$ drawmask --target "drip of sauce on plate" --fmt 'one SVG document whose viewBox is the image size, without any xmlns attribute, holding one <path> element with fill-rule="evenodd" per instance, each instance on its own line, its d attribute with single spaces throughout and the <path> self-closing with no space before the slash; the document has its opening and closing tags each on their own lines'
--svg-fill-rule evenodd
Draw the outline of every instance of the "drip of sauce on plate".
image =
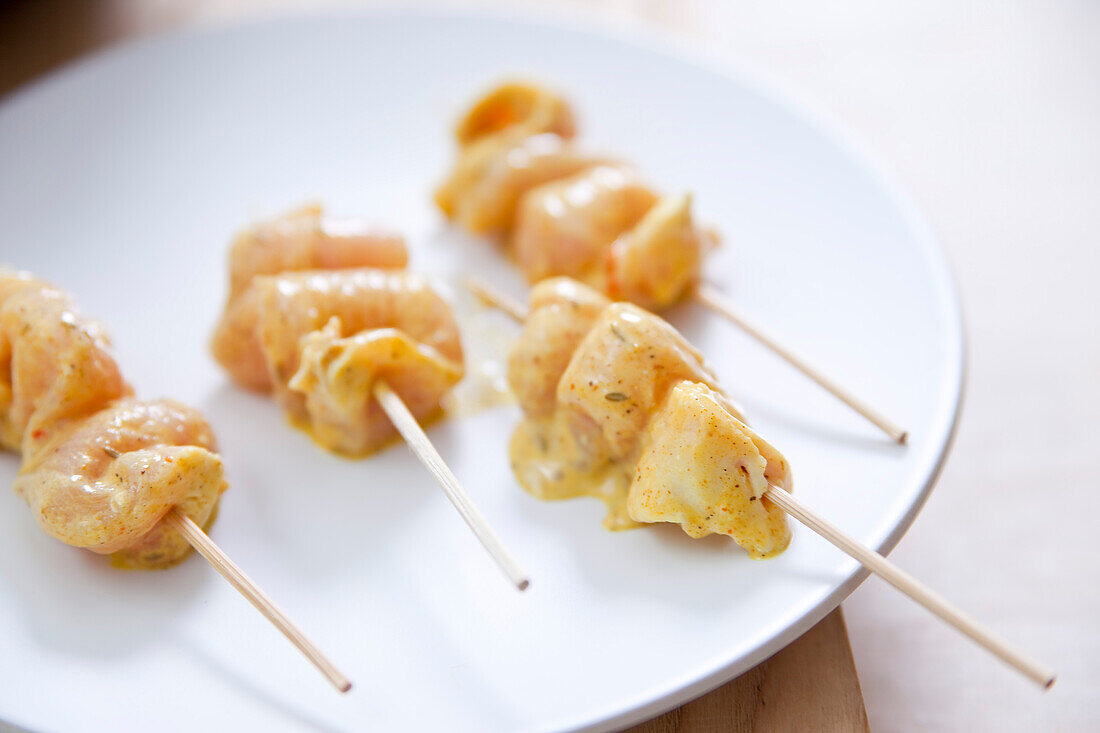
<svg viewBox="0 0 1100 733">
<path fill-rule="evenodd" d="M 561 500 L 586 496 L 601 499 L 608 510 L 602 524 L 607 530 L 618 531 L 644 526 L 630 518 L 627 507 L 628 490 L 634 477 L 633 461 L 614 461 L 606 451 L 582 450 L 563 412 L 559 411 L 549 418 L 522 421 L 513 434 L 510 445 L 510 455 L 514 473 L 524 489 L 537 498 L 545 500 Z"/>
</svg>

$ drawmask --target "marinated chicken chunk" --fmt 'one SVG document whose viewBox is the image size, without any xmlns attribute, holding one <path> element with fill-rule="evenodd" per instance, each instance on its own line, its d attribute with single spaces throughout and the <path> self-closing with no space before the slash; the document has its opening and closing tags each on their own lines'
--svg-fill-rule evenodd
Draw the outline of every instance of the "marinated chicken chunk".
<svg viewBox="0 0 1100 733">
<path fill-rule="evenodd" d="M 624 300 L 651 309 L 664 309 L 686 296 L 698 279 L 704 253 L 716 239 L 693 222 L 690 194 L 659 198 L 630 168 L 611 159 L 577 152 L 571 139 L 574 131 L 567 105 L 558 96 L 536 87 L 505 85 L 475 103 L 458 127 L 459 154 L 448 180 L 436 190 L 436 201 L 445 214 L 469 232 L 501 235 L 508 243 L 509 252 L 531 284 L 555 275 L 580 279 L 615 300 Z"/>
<path fill-rule="evenodd" d="M 529 137 L 506 137 L 468 148 L 461 153 L 453 174 L 437 191 L 437 201 L 449 217 L 465 229 L 478 233 L 504 234 L 513 228 L 519 201 L 530 190 L 542 184 L 565 177 L 607 161 L 578 151 L 569 143 L 556 134 L 546 133 Z"/>
<path fill-rule="evenodd" d="M 269 221 L 260 222 L 237 236 L 231 245 L 229 253 L 230 298 L 243 292 L 255 276 L 301 270 L 357 268 L 402 269 L 407 266 L 408 254 L 403 237 L 395 233 L 372 229 L 353 219 L 337 219 L 325 216 L 319 204 L 308 204 Z"/>
<path fill-rule="evenodd" d="M 303 270 L 360 268 L 401 269 L 407 265 L 407 249 L 401 235 L 372 230 L 353 220 L 338 220 L 325 217 L 320 205 L 306 205 L 268 222 L 262 222 L 239 234 L 231 245 L 229 254 L 230 292 L 224 312 L 211 341 L 211 349 L 217 360 L 243 385 L 256 390 L 269 390 L 272 385 L 264 362 L 251 335 L 255 328 L 255 294 L 249 287 L 256 276 Z"/>
<path fill-rule="evenodd" d="M 372 395 L 373 384 L 381 378 L 402 398 L 410 412 L 420 421 L 440 410 L 441 400 L 464 375 L 460 352 L 457 360 L 445 355 L 435 347 L 415 340 L 398 328 L 374 328 L 343 337 L 344 328 L 340 318 L 334 316 L 324 328 L 303 336 L 299 368 L 287 385 L 291 392 L 304 398 L 304 416 L 308 418 L 310 431 L 320 444 L 342 453 L 354 455 L 366 453 L 396 436 L 395 428 Z"/>
<path fill-rule="evenodd" d="M 629 516 L 640 522 L 670 522 L 680 524 L 685 532 L 696 539 L 713 533 L 729 535 L 754 558 L 770 557 L 784 551 L 791 539 L 785 513 L 764 495 L 770 483 L 788 491 L 791 487 L 790 467 L 782 455 L 730 412 L 723 400 L 709 386 L 684 380 L 676 385 L 646 430 L 628 499 Z"/>
<path fill-rule="evenodd" d="M 529 314 L 518 342 L 511 352 L 508 364 L 508 380 L 510 388 L 527 416 L 534 418 L 550 415 L 556 407 L 558 384 L 580 342 L 590 330 L 593 322 L 609 303 L 605 297 L 577 281 L 567 278 L 553 278 L 542 281 L 531 290 Z"/>
<path fill-rule="evenodd" d="M 559 407 L 571 412 L 575 431 L 588 444 L 601 446 L 613 460 L 624 460 L 634 453 L 641 435 L 655 411 L 675 384 L 683 380 L 697 381 L 717 389 L 716 378 L 699 353 L 667 322 L 631 304 L 614 302 L 601 313 L 573 355 L 558 385 L 557 400 Z"/>
<path fill-rule="evenodd" d="M 81 315 L 70 296 L 27 273 L 0 268 L 0 446 L 30 454 L 56 431 L 72 420 L 82 417 L 112 400 L 131 394 L 132 390 L 122 377 L 115 361 L 108 351 L 108 342 L 101 326 Z"/>
<path fill-rule="evenodd" d="M 176 563 L 188 553 L 189 543 L 160 520 L 175 507 L 203 526 L 209 524 L 226 481 L 209 426 L 195 410 L 170 401 L 136 401 L 108 350 L 107 339 L 98 325 L 80 315 L 69 296 L 26 273 L 0 269 L 0 439 L 5 447 L 22 451 L 23 463 L 14 488 L 26 500 L 43 530 L 65 543 L 112 556 L 116 566 L 159 569 Z"/>
<path fill-rule="evenodd" d="M 487 92 L 473 104 L 456 126 L 455 137 L 460 146 L 466 146 L 503 133 L 527 136 L 545 133 L 553 133 L 564 138 L 570 138 L 576 133 L 573 112 L 567 101 L 557 93 L 544 86 L 522 81 L 513 81 L 501 84 Z"/>
<path fill-rule="evenodd" d="M 784 513 L 762 497 L 770 482 L 785 491 L 791 487 L 788 463 L 776 450 L 746 426 L 740 412 L 720 388 L 701 354 L 665 321 L 629 303 L 610 303 L 584 285 L 560 278 L 542 283 L 535 289 L 523 333 L 509 357 L 509 381 L 526 415 L 513 435 L 510 448 L 513 471 L 524 488 L 541 499 L 558 499 L 587 496 L 602 499 L 608 510 L 603 524 L 610 529 L 625 529 L 655 522 L 678 522 L 690 536 L 724 533 L 746 548 L 754 558 L 780 553 L 790 540 Z"/>
<path fill-rule="evenodd" d="M 520 82 L 509 82 L 492 89 L 473 104 L 456 126 L 455 137 L 459 145 L 459 153 L 451 175 L 435 191 L 435 201 L 445 215 L 476 231 L 490 231 L 501 217 L 512 217 L 506 201 L 511 191 L 508 179 L 514 175 L 524 179 L 528 168 L 544 172 L 568 164 L 572 154 L 564 151 L 556 152 L 546 148 L 570 139 L 575 132 L 572 110 L 562 97 L 543 87 Z M 518 149 L 520 157 L 533 153 L 537 160 L 532 164 L 519 164 L 514 171 L 509 170 L 509 156 Z M 527 147 L 527 140 L 546 135 L 547 139 Z"/>
<path fill-rule="evenodd" d="M 161 523 L 163 516 L 175 506 L 203 528 L 209 523 L 221 492 L 227 487 L 211 429 L 197 411 L 169 400 L 147 402 L 125 397 L 84 419 L 69 425 L 25 461 L 15 481 L 15 489 L 27 501 L 44 531 L 65 543 L 112 556 L 116 564 L 128 567 L 152 568 L 169 566 L 181 560 L 189 551 L 189 543 L 173 529 Z"/>
<path fill-rule="evenodd" d="M 638 526 L 628 513 L 627 500 L 640 441 L 648 422 L 670 388 L 682 378 L 714 384 L 714 377 L 699 355 L 668 323 L 627 303 L 611 303 L 587 287 L 564 277 L 542 282 L 533 292 L 531 310 L 520 338 L 509 357 L 509 381 L 527 417 L 516 430 L 511 443 L 512 466 L 522 485 L 533 494 L 549 500 L 593 495 L 605 502 L 609 511 L 603 523 L 612 530 Z"/>
<path fill-rule="evenodd" d="M 691 197 L 687 194 L 662 199 L 650 209 L 636 226 L 623 234 L 612 244 L 607 253 L 606 270 L 607 293 L 612 299 L 629 301 L 649 310 L 664 309 L 679 301 L 694 285 L 698 277 L 707 238 L 695 225 L 691 213 Z"/>
<path fill-rule="evenodd" d="M 344 453 L 359 454 L 376 448 L 396 433 L 370 397 L 373 380 L 384 377 L 419 420 L 437 411 L 442 397 L 463 375 L 463 357 L 458 328 L 448 304 L 422 278 L 406 272 L 368 269 L 349 269 L 289 273 L 255 278 L 241 299 L 251 310 L 244 319 L 251 325 L 240 351 L 250 353 L 249 371 L 261 364 L 267 375 L 267 383 L 295 422 L 310 431 L 321 444 Z M 225 365 L 236 379 L 241 371 L 236 365 Z M 241 381 L 250 387 L 258 381 L 250 377 Z"/>
<path fill-rule="evenodd" d="M 621 234 L 634 226 L 657 201 L 657 196 L 627 168 L 612 166 L 598 166 L 561 180 L 539 186 L 524 196 L 520 203 L 512 238 L 512 247 L 517 263 L 529 282 L 534 283 L 547 277 L 563 275 L 583 280 L 602 289 L 603 261 L 607 249 Z"/>
</svg>

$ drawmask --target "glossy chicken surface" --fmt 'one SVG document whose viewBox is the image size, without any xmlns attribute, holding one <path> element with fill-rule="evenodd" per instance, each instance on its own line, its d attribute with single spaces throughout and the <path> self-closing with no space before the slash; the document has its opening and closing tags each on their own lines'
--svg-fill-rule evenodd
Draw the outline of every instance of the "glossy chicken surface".
<svg viewBox="0 0 1100 733">
<path fill-rule="evenodd" d="M 326 217 L 319 204 L 307 204 L 272 220 L 261 222 L 238 235 L 231 245 L 229 254 L 230 298 L 242 292 L 256 275 L 275 274 L 290 271 L 360 267 L 387 269 L 404 269 L 409 257 L 403 237 L 395 233 L 371 229 L 355 220 Z"/>
<path fill-rule="evenodd" d="M 353 456 L 371 451 L 397 434 L 369 393 L 376 379 L 385 378 L 418 419 L 426 419 L 439 409 L 441 399 L 463 376 L 463 355 L 458 328 L 448 304 L 420 277 L 406 272 L 371 270 L 347 270 L 287 274 L 259 279 L 253 284 L 259 294 L 256 336 L 273 381 L 275 395 L 295 420 L 307 427 L 321 444 Z"/>
<path fill-rule="evenodd" d="M 327 268 L 254 275 L 230 300 L 211 344 L 214 355 L 236 381 L 246 387 L 273 393 L 295 424 L 309 432 L 319 444 L 343 454 L 361 455 L 377 449 L 397 434 L 372 395 L 373 383 L 384 378 L 418 419 L 428 419 L 440 409 L 441 400 L 463 376 L 463 354 L 457 326 L 449 306 L 422 278 L 397 268 L 404 258 L 403 245 L 401 255 L 384 261 L 388 269 L 333 265 Z M 231 269 L 238 260 L 234 254 L 242 238 L 238 238 L 230 257 Z M 269 240 L 268 247 L 278 248 L 277 238 Z"/>
<path fill-rule="evenodd" d="M 168 400 L 142 401 L 134 399 L 111 354 L 101 327 L 81 315 L 66 294 L 28 274 L 0 269 L 0 423 L 5 447 L 22 451 L 23 461 L 14 489 L 26 500 L 43 530 L 65 543 L 112 556 L 116 566 L 159 569 L 180 561 L 190 549 L 186 541 L 161 520 L 175 506 L 201 526 L 209 524 L 226 481 L 210 427 L 195 410 Z"/>
<path fill-rule="evenodd" d="M 196 410 L 169 400 L 143 401 L 126 397 L 71 425 L 26 460 L 15 483 L 16 491 L 26 499 L 44 531 L 68 544 L 114 555 L 115 563 L 129 567 L 155 567 L 172 563 L 186 555 L 190 545 L 176 532 L 159 521 L 170 508 L 177 507 L 202 527 L 206 526 L 225 486 L 222 465 L 211 429 Z"/>
<path fill-rule="evenodd" d="M 288 406 L 302 419 L 308 420 L 311 432 L 321 444 L 345 454 L 362 454 L 393 438 L 396 432 L 381 407 L 371 396 L 374 383 L 381 378 L 400 396 L 413 415 L 420 419 L 428 418 L 439 409 L 442 398 L 463 377 L 462 356 L 456 339 L 443 345 L 451 356 L 424 342 L 416 340 L 400 329 L 387 327 L 364 330 L 345 337 L 341 320 L 334 316 L 323 329 L 305 335 L 299 367 L 289 382 Z"/>
<path fill-rule="evenodd" d="M 558 385 L 577 347 L 591 329 L 593 322 L 610 303 L 603 295 L 569 278 L 552 278 L 543 281 L 534 287 L 530 294 L 530 311 L 523 330 L 509 357 L 508 372 L 509 385 L 526 415 L 533 418 L 544 417 L 553 413 L 556 407 Z"/>
<path fill-rule="evenodd" d="M 31 453 L 66 422 L 86 415 L 110 401 L 132 393 L 110 353 L 108 340 L 100 325 L 84 317 L 68 295 L 27 273 L 0 268 L 0 443 L 8 449 Z"/>
<path fill-rule="evenodd" d="M 230 247 L 229 258 L 230 290 L 223 316 L 212 339 L 211 348 L 217 360 L 230 371 L 238 382 L 255 390 L 266 390 L 272 387 L 266 367 L 251 338 L 255 325 L 255 294 L 248 288 L 257 276 L 304 270 L 357 268 L 404 269 L 409 256 L 403 238 L 397 234 L 372 230 L 353 220 L 341 220 L 325 217 L 320 205 L 305 205 L 269 221 L 261 222 L 237 235 Z"/>
<path fill-rule="evenodd" d="M 464 229 L 478 233 L 505 234 L 513 229 L 519 202 L 528 191 L 541 185 L 576 173 L 605 161 L 579 151 L 568 141 L 552 132 L 526 137 L 507 136 L 463 149 L 450 178 L 436 190 L 436 199 L 441 208 Z"/>
<path fill-rule="evenodd" d="M 663 198 L 647 211 L 637 225 L 617 238 L 607 251 L 605 263 L 605 290 L 612 299 L 628 301 L 650 310 L 662 309 L 674 303 L 695 284 L 705 250 L 712 244 L 711 236 L 700 231 L 691 220 L 691 196 L 685 194 Z"/>
<path fill-rule="evenodd" d="M 714 238 L 693 223 L 690 195 L 660 197 L 627 166 L 605 157 L 579 152 L 572 140 L 575 127 L 568 104 L 558 94 L 538 86 L 506 84 L 475 102 L 460 122 L 456 136 L 460 150 L 448 179 L 436 190 L 436 202 L 445 215 L 470 232 L 496 235 L 506 242 L 508 250 L 531 284 L 552 276 L 568 276 L 582 280 L 616 300 L 626 300 L 651 309 L 664 309 L 684 297 L 698 279 L 702 258 Z"/>
<path fill-rule="evenodd" d="M 599 286 L 605 252 L 619 236 L 633 227 L 656 202 L 657 197 L 630 169 L 616 166 L 599 166 L 536 188 L 523 197 L 517 215 L 512 245 L 517 264 L 531 283 L 552 276 L 568 276 Z"/>
<path fill-rule="evenodd" d="M 609 511 L 603 523 L 610 529 L 623 529 L 656 522 L 676 522 L 693 538 L 715 533 L 729 535 L 755 558 L 781 553 L 790 540 L 784 514 L 762 497 L 770 482 L 781 489 L 790 490 L 790 468 L 782 455 L 748 428 L 736 407 L 719 389 L 714 375 L 697 350 L 664 320 L 628 303 L 610 303 L 582 284 L 560 279 L 544 282 L 534 292 L 525 330 L 510 356 L 508 377 L 526 417 L 511 439 L 511 461 L 518 480 L 531 494 L 549 500 L 591 495 L 604 501 Z"/>
<path fill-rule="evenodd" d="M 731 536 L 756 559 L 775 555 L 786 549 L 791 537 L 784 512 L 763 496 L 770 483 L 789 491 L 791 487 L 790 468 L 784 457 L 733 414 L 721 396 L 705 384 L 683 380 L 674 387 L 646 431 L 628 499 L 629 516 L 640 522 L 670 522 L 679 524 L 693 538 L 715 533 Z"/>
<path fill-rule="evenodd" d="M 543 86 L 523 81 L 508 81 L 490 90 L 476 101 L 465 114 L 455 127 L 455 138 L 460 145 L 465 146 L 503 135 L 520 135 L 525 136 L 549 132 L 567 138 L 575 135 L 575 124 L 572 109 L 565 99 L 553 91 Z"/>
<path fill-rule="evenodd" d="M 628 303 L 613 303 L 601 313 L 573 355 L 558 385 L 557 400 L 559 407 L 574 413 L 577 432 L 593 433 L 592 441 L 601 444 L 614 460 L 625 459 L 634 453 L 639 439 L 655 411 L 663 404 L 669 389 L 681 380 L 698 381 L 717 388 L 716 379 L 701 355 L 669 323 Z"/>
</svg>

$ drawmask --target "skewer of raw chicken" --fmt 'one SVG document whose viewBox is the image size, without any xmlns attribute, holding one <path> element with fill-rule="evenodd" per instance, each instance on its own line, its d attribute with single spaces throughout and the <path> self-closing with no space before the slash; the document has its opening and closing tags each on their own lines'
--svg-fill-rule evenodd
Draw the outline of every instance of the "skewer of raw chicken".
<svg viewBox="0 0 1100 733">
<path fill-rule="evenodd" d="M 531 284 L 551 276 L 569 276 L 585 282 L 615 300 L 625 300 L 655 312 L 690 297 L 734 323 L 900 443 L 905 443 L 908 433 L 805 361 L 738 310 L 719 290 L 699 280 L 703 257 L 716 243 L 716 237 L 693 222 L 690 194 L 661 196 L 646 184 L 632 168 L 618 161 L 582 152 L 574 146 L 575 124 L 571 107 L 562 97 L 544 87 L 523 83 L 506 83 L 488 92 L 471 106 L 455 129 L 460 152 L 450 176 L 435 192 L 435 201 L 447 217 L 473 233 L 497 236 L 506 242 L 508 251 Z"/>
<path fill-rule="evenodd" d="M 230 295 L 211 344 L 216 359 L 241 386 L 273 394 L 294 422 L 323 446 L 344 455 L 361 456 L 381 448 L 399 434 L 440 484 L 471 530 L 516 587 L 524 591 L 530 582 L 454 476 L 419 424 L 439 413 L 441 400 L 464 375 L 463 355 L 458 328 L 450 308 L 425 279 L 404 270 L 408 256 L 401 236 L 367 230 L 355 223 L 330 220 L 317 206 L 307 206 L 240 234 L 230 249 Z"/>
<path fill-rule="evenodd" d="M 537 284 L 531 292 L 529 310 L 480 285 L 474 293 L 523 322 L 524 328 L 509 357 L 508 380 L 525 416 L 511 440 L 511 460 L 517 479 L 532 495 L 549 500 L 586 495 L 601 498 L 609 507 L 605 527 L 622 530 L 645 523 L 672 522 L 694 538 L 714 533 L 728 535 L 757 559 L 780 554 L 791 541 L 785 514 L 792 516 L 896 588 L 1045 689 L 1052 685 L 1056 674 L 1000 638 L 883 557 L 823 519 L 791 494 L 791 470 L 784 456 L 748 426 L 738 406 L 723 392 L 701 354 L 665 321 L 629 303 L 613 303 L 599 293 L 569 278 L 553 278 Z"/>
<path fill-rule="evenodd" d="M 343 693 L 351 687 L 347 679 L 254 583 L 205 535 L 226 485 L 212 430 L 197 410 L 170 400 L 139 401 L 122 377 L 100 326 L 81 315 L 68 295 L 27 273 L 0 268 L 0 446 L 22 453 L 23 461 L 13 487 L 27 502 L 44 532 L 67 544 L 110 556 L 114 565 L 125 568 L 154 569 L 175 566 L 193 547 L 264 615 Z"/>
</svg>

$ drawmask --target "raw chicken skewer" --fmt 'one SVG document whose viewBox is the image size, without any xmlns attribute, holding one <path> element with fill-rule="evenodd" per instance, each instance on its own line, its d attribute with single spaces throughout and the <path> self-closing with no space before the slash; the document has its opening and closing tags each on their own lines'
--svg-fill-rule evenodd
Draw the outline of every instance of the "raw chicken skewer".
<svg viewBox="0 0 1100 733">
<path fill-rule="evenodd" d="M 267 595 L 262 589 L 241 570 L 221 548 L 216 545 L 194 521 L 174 508 L 165 517 L 165 521 L 180 533 L 212 566 L 305 655 L 339 692 L 347 693 L 351 688 L 352 684 Z"/>
<path fill-rule="evenodd" d="M 715 288 L 699 281 L 703 255 L 716 244 L 716 236 L 693 223 L 690 195 L 659 196 L 624 163 L 578 151 L 571 143 L 576 131 L 572 109 L 562 97 L 538 85 L 507 82 L 478 99 L 461 119 L 455 133 L 460 153 L 450 177 L 437 189 L 434 199 L 445 215 L 470 232 L 499 236 L 508 243 L 508 251 L 531 284 L 555 275 L 580 279 L 613 299 L 632 302 L 651 311 L 662 310 L 688 297 L 730 321 L 864 417 L 900 444 L 906 442 L 908 433 L 790 350 L 737 309 Z"/>
<path fill-rule="evenodd" d="M 350 689 L 350 682 L 205 533 L 226 483 L 212 432 L 197 410 L 168 400 L 138 401 L 108 351 L 107 339 L 97 325 L 81 316 L 68 296 L 26 273 L 0 269 L 0 445 L 23 453 L 23 462 L 14 489 L 26 499 L 44 531 L 67 544 L 110 555 L 116 566 L 149 569 L 170 567 L 183 559 L 192 546 L 269 620 L 343 693 Z"/>
<path fill-rule="evenodd" d="M 396 235 L 373 233 L 346 221 L 337 225 L 324 217 L 319 207 L 311 206 L 259 225 L 237 237 L 230 252 L 230 296 L 211 345 L 216 358 L 240 385 L 274 394 L 293 420 L 324 447 L 345 455 L 361 456 L 376 450 L 400 435 L 443 487 L 444 493 L 515 587 L 524 590 L 530 583 L 431 443 L 418 422 L 438 415 L 442 398 L 463 376 L 463 354 L 457 325 L 448 304 L 423 279 L 404 270 L 407 258 L 403 241 Z"/>
<path fill-rule="evenodd" d="M 447 496 L 464 520 L 512 583 L 521 591 L 526 590 L 531 582 L 508 552 L 489 524 L 476 508 L 454 474 L 424 432 L 422 428 L 398 394 L 380 379 L 373 385 L 373 394 L 414 453 L 437 480 Z"/>
<path fill-rule="evenodd" d="M 634 307 L 611 303 L 579 283 L 560 278 L 539 284 L 532 293 L 532 308 L 527 308 L 475 282 L 470 288 L 482 301 L 527 324 L 510 362 L 510 380 L 531 423 L 547 402 L 569 400 L 568 407 L 578 407 L 576 385 L 586 381 L 597 393 L 607 388 L 606 375 L 624 369 L 643 373 L 643 379 L 622 376 L 632 389 L 604 394 L 606 400 L 620 394 L 641 394 L 639 412 L 651 411 L 646 435 L 631 472 L 627 505 L 631 521 L 677 521 L 692 537 L 717 532 L 729 534 L 756 558 L 782 553 L 789 535 L 766 511 L 777 506 L 919 604 L 1044 689 L 1053 685 L 1056 674 L 986 628 L 882 556 L 826 521 L 790 493 L 790 476 L 784 460 L 738 419 L 738 408 L 713 386 L 713 376 L 695 353 L 663 320 Z M 745 472 L 745 484 L 727 474 L 730 450 L 745 456 L 735 442 L 748 436 L 756 446 L 746 454 L 764 462 L 758 495 L 752 487 L 752 461 L 741 458 L 736 468 Z M 614 451 L 616 438 L 624 433 L 625 418 L 610 423 L 615 416 L 608 410 L 596 421 Z M 578 445 L 595 445 L 598 441 L 574 408 L 569 429 Z M 716 480 L 751 493 L 746 504 L 743 496 L 722 494 L 716 502 L 712 485 Z M 650 380 L 667 378 L 671 371 L 674 385 L 662 402 Z M 706 453 L 707 442 L 716 435 L 730 442 L 730 449 Z M 607 346 L 617 340 L 626 344 L 611 354 Z M 745 521 L 746 506 L 757 510 L 757 516 Z M 736 518 L 724 519 L 720 512 L 732 510 Z M 601 343 L 599 331 L 614 332 Z M 659 344 L 662 339 L 673 345 L 673 352 Z M 590 328 L 584 336 L 578 334 L 586 323 Z M 550 382 L 555 385 L 553 395 L 546 391 Z M 753 505 L 763 503 L 764 513 Z M 513 443 L 523 434 L 522 425 Z"/>
</svg>

